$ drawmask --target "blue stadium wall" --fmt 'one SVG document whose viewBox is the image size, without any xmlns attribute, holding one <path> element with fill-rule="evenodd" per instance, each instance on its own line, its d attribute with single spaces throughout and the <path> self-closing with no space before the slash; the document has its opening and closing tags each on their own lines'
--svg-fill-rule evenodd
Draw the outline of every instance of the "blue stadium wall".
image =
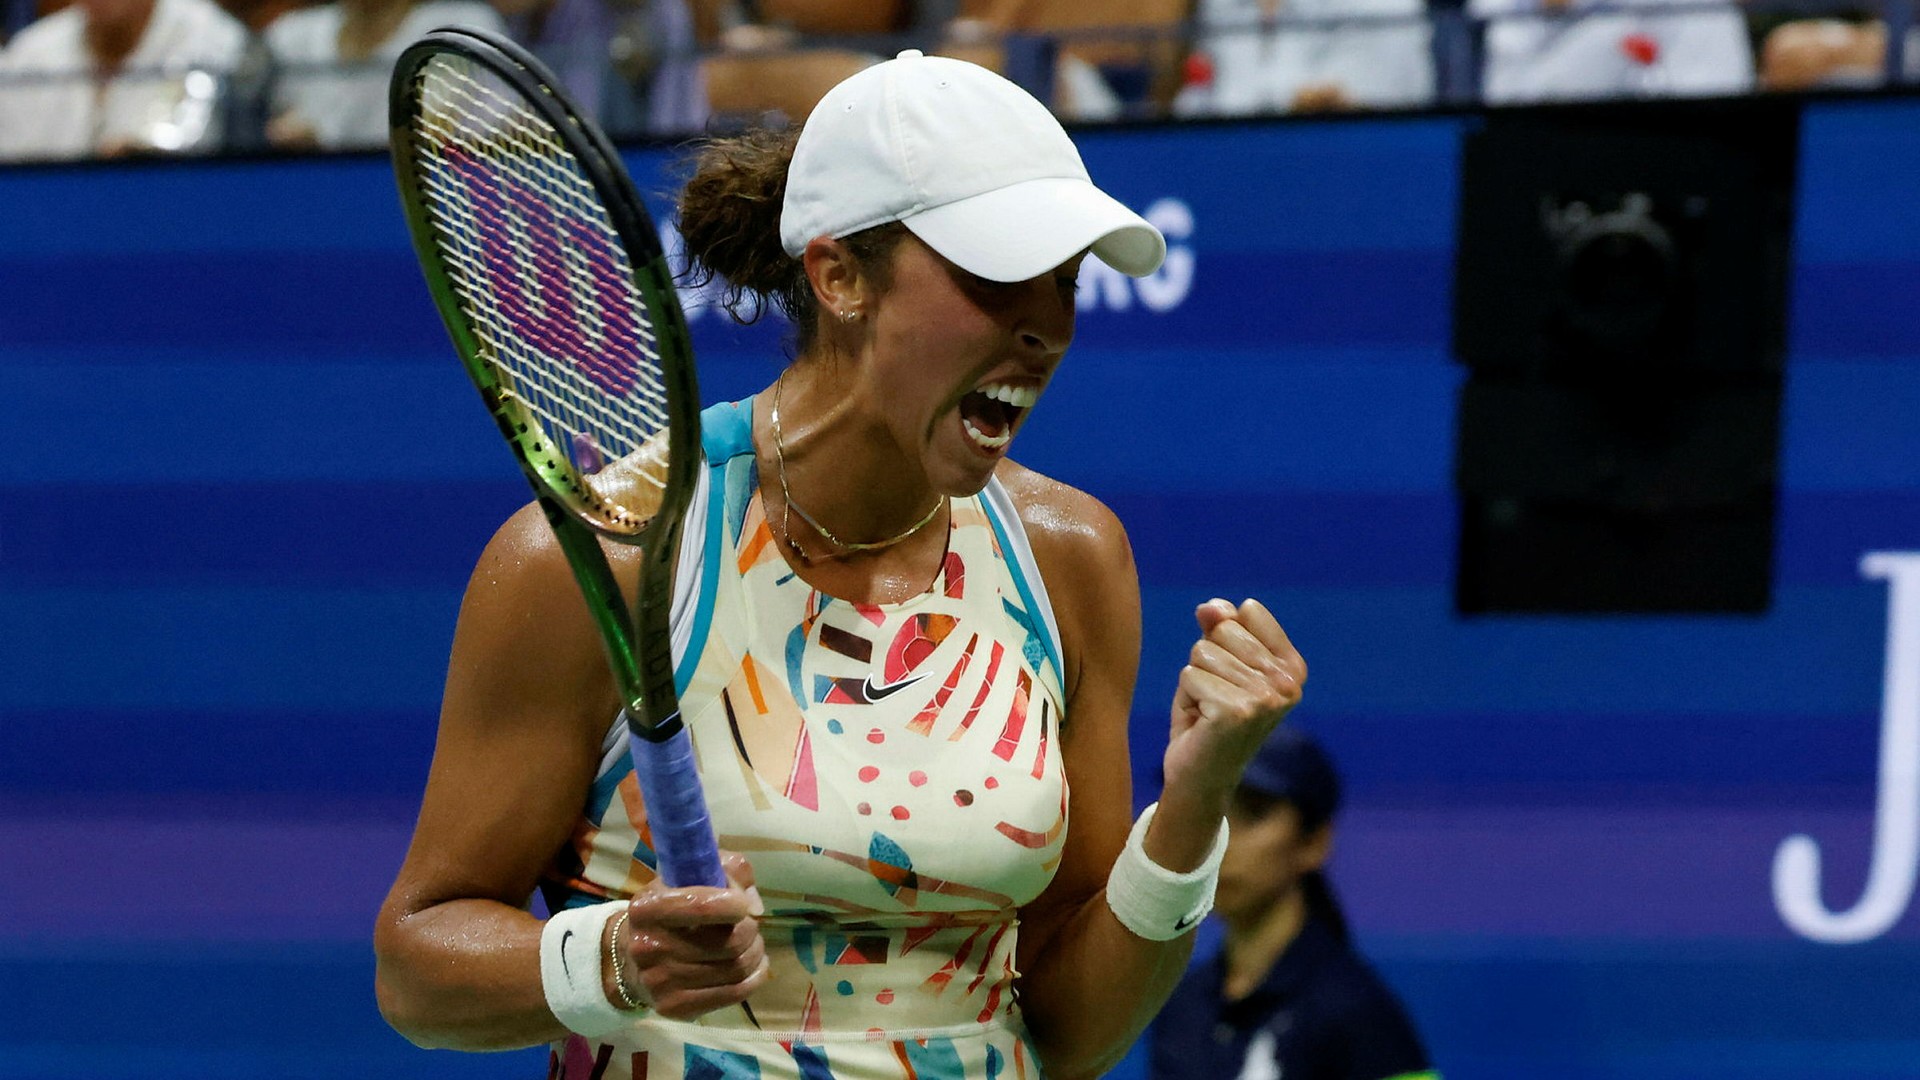
<svg viewBox="0 0 1920 1080">
<path fill-rule="evenodd" d="M 1463 371 L 1447 355 L 1461 116 L 1089 132 L 1081 140 L 1094 175 L 1168 231 L 1174 255 L 1154 279 L 1089 278 L 1078 343 L 1015 453 L 1107 500 L 1129 527 L 1142 572 L 1147 630 L 1134 722 L 1139 797 L 1151 794 L 1170 692 L 1199 600 L 1259 595 L 1277 611 L 1314 665 L 1310 702 L 1298 715 L 1333 747 L 1352 789 L 1333 872 L 1363 943 L 1407 1001 L 1451 1078 L 1889 1078 L 1920 1076 L 1920 917 L 1911 912 L 1912 768 L 1880 766 L 1911 732 L 1887 675 L 1920 669 L 1920 623 L 1896 642 L 1890 580 L 1863 573 L 1864 554 L 1920 550 L 1920 102 L 1890 99 L 1812 104 L 1804 119 L 1773 603 L 1764 617 L 1462 618 L 1452 612 L 1454 409 Z M 475 555 L 524 490 L 455 365 L 410 256 L 385 160 L 374 157 L 0 169 L 0 404 L 9 420 L 0 470 L 0 1077 L 528 1077 L 544 1072 L 538 1052 L 477 1056 L 415 1050 L 383 1026 L 371 1000 L 370 920 L 403 850 L 432 746 L 435 705 L 461 586 Z M 1776 852 L 1797 833 L 1821 845 L 1820 904 L 1853 908 L 1877 857 L 1882 925 L 1851 945 L 1820 941 L 1775 898 Z M 752 393 L 779 370 L 778 327 L 734 328 L 692 297 L 707 398 Z M 668 152 L 631 153 L 643 189 L 671 189 Z"/>
</svg>

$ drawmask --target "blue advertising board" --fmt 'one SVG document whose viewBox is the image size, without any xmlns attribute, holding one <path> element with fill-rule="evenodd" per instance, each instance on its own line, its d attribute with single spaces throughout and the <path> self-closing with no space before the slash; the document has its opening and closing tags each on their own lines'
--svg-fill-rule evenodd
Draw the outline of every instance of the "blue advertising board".
<svg viewBox="0 0 1920 1080">
<path fill-rule="evenodd" d="M 1810 105 L 1803 119 L 1773 605 L 1760 617 L 1461 617 L 1454 612 L 1453 423 L 1462 370 L 1447 352 L 1462 116 L 1089 130 L 1079 138 L 1093 175 L 1168 233 L 1168 265 L 1135 282 L 1088 263 L 1075 345 L 1014 455 L 1105 500 L 1128 526 L 1141 574 L 1147 633 L 1133 720 L 1137 799 L 1152 796 L 1174 678 L 1193 634 L 1192 606 L 1212 596 L 1260 596 L 1279 614 L 1314 669 L 1299 722 L 1323 736 L 1349 783 L 1332 875 L 1362 943 L 1403 996 L 1449 1077 L 1912 1077 L 1920 1073 L 1920 919 L 1912 905 L 1920 833 L 1920 317 L 1919 102 L 1896 98 Z M 437 700 L 461 586 L 489 532 L 524 499 L 524 487 L 466 387 L 414 266 L 385 159 L 362 157 L 0 169 L 0 350 L 11 436 L 0 465 L 0 1076 L 526 1076 L 545 1068 L 537 1052 L 469 1057 L 417 1050 L 383 1027 L 372 1002 L 369 927 L 404 847 L 431 750 Z M 734 327 L 704 293 L 687 296 L 708 399 L 738 398 L 771 382 L 786 354 L 778 321 Z M 678 160 L 650 147 L 628 160 L 664 220 Z"/>
</svg>

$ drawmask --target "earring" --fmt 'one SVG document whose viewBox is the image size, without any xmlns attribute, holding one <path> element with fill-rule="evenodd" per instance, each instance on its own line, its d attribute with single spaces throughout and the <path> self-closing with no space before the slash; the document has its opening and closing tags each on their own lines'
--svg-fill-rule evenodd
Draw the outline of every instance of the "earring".
<svg viewBox="0 0 1920 1080">
<path fill-rule="evenodd" d="M 839 314 L 844 323 L 851 323 L 855 321 L 861 316 L 857 309 L 846 309 Z"/>
</svg>

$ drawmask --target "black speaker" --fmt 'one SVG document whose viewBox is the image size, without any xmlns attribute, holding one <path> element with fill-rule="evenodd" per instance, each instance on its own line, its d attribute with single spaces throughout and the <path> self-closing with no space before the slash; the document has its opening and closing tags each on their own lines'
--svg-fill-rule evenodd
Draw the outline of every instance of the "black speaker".
<svg viewBox="0 0 1920 1080">
<path fill-rule="evenodd" d="M 1781 383 L 1798 125 L 1795 102 L 1753 99 L 1709 102 L 1656 102 L 1495 112 L 1483 117 L 1465 139 L 1452 348 L 1469 373 L 1460 400 L 1455 477 L 1461 505 L 1456 604 L 1462 612 L 1759 612 L 1769 605 Z"/>
</svg>

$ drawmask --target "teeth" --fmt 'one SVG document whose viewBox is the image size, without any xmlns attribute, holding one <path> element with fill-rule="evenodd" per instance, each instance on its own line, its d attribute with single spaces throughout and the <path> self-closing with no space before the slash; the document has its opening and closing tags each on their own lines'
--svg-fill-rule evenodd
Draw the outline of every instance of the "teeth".
<svg viewBox="0 0 1920 1080">
<path fill-rule="evenodd" d="M 1030 408 L 1037 402 L 1040 392 L 1038 388 L 1031 386 L 1016 386 L 1008 384 L 989 384 L 979 388 L 979 392 L 985 396 L 1012 406 L 1023 408 Z"/>
<path fill-rule="evenodd" d="M 997 450 L 1004 447 L 1010 443 L 1012 436 L 1012 432 L 1008 431 L 996 436 L 989 436 L 983 433 L 968 420 L 963 417 L 961 422 L 968 434 L 976 444 L 987 450 Z"/>
</svg>

